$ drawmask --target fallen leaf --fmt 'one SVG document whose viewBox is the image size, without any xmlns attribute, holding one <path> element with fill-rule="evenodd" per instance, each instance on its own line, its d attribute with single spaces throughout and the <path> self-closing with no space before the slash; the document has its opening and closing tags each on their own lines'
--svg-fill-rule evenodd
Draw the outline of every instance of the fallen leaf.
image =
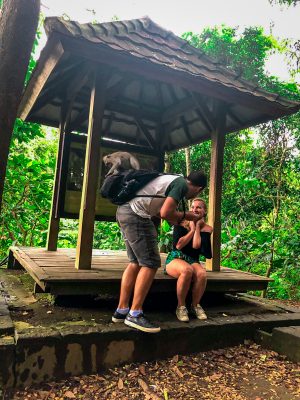
<svg viewBox="0 0 300 400">
<path fill-rule="evenodd" d="M 210 376 L 210 379 L 213 380 L 217 380 L 221 378 L 222 376 L 222 374 L 214 374 Z"/>
<path fill-rule="evenodd" d="M 177 366 L 173 366 L 175 367 L 173 369 L 176 374 L 181 378 L 183 377 L 183 375 Z"/>
<path fill-rule="evenodd" d="M 161 398 L 154 393 L 149 387 L 147 383 L 140 378 L 138 378 L 138 382 L 141 387 L 146 394 L 150 395 L 150 398 L 153 400 L 161 400 Z"/>
<path fill-rule="evenodd" d="M 163 390 L 164 396 L 164 400 L 169 400 L 168 393 L 167 389 L 165 389 Z"/>
<path fill-rule="evenodd" d="M 123 380 L 120 378 L 119 377 L 118 384 L 118 389 L 121 390 L 124 388 Z"/>
<path fill-rule="evenodd" d="M 46 312 L 48 313 L 46 314 L 52 314 L 54 312 L 50 310 Z"/>
<path fill-rule="evenodd" d="M 134 371 L 128 374 L 129 379 L 130 378 L 133 377 L 137 377 L 139 375 L 139 371 L 137 370 L 135 371 Z"/>
<path fill-rule="evenodd" d="M 139 384 L 143 390 L 143 391 L 147 392 L 146 393 L 150 391 L 150 390 L 146 382 L 140 378 L 139 377 L 138 382 Z"/>
<path fill-rule="evenodd" d="M 179 356 L 177 355 L 175 355 L 172 359 L 173 362 L 177 363 L 179 359 Z"/>
<path fill-rule="evenodd" d="M 71 399 L 77 398 L 76 397 L 74 393 L 70 391 L 67 391 L 64 393 L 64 397 L 68 397 L 66 398 Z"/>
<path fill-rule="evenodd" d="M 139 372 L 143 375 L 145 376 L 146 374 L 145 370 L 145 366 L 144 365 L 140 365 L 139 368 Z"/>
</svg>

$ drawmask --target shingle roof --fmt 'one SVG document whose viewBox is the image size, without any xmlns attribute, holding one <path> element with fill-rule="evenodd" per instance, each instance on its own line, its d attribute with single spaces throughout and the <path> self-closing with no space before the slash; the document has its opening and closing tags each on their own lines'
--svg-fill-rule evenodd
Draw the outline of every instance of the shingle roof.
<svg viewBox="0 0 300 400">
<path fill-rule="evenodd" d="M 160 151 L 177 149 L 209 139 L 216 125 L 215 110 L 217 106 L 226 107 L 225 133 L 232 132 L 296 112 L 300 109 L 300 103 L 281 97 L 277 94 L 267 92 L 256 85 L 241 78 L 238 74 L 222 65 L 171 32 L 164 29 L 147 17 L 125 21 L 118 21 L 96 24 L 81 24 L 55 17 L 45 19 L 45 29 L 48 36 L 48 40 L 26 89 L 19 110 L 19 115 L 29 121 L 37 122 L 52 126 L 59 126 L 62 106 L 70 100 L 70 92 L 77 87 L 77 80 L 80 84 L 72 99 L 72 110 L 69 116 L 68 127 L 70 131 L 87 132 L 90 91 L 89 72 L 91 65 L 108 72 L 103 123 L 103 131 L 108 140 L 116 140 L 153 149 L 153 144 L 159 139 Z"/>
<path fill-rule="evenodd" d="M 53 17 L 45 19 L 45 28 L 47 35 L 56 32 L 79 39 L 83 39 L 93 43 L 106 46 L 118 51 L 128 53 L 135 57 L 147 59 L 154 63 L 166 66 L 222 85 L 231 88 L 274 102 L 283 107 L 291 107 L 293 103 L 277 94 L 271 93 L 262 89 L 257 85 L 243 79 L 234 71 L 223 66 L 212 58 L 207 56 L 204 52 L 190 45 L 187 41 L 164 29 L 154 22 L 148 17 L 124 21 L 117 21 L 95 24 L 90 23 L 86 24 L 80 24 L 74 21 L 68 21 L 61 18 Z"/>
</svg>

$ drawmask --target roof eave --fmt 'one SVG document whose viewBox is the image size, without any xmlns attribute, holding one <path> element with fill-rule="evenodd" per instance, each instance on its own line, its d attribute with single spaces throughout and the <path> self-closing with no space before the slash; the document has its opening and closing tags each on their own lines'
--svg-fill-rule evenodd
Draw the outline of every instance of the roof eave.
<svg viewBox="0 0 300 400">
<path fill-rule="evenodd" d="M 65 52 L 61 42 L 58 35 L 54 33 L 48 40 L 46 44 L 41 53 L 41 55 L 34 70 L 28 83 L 24 90 L 18 110 L 18 117 L 24 120 L 26 120 L 40 93 L 51 73 Z"/>
</svg>

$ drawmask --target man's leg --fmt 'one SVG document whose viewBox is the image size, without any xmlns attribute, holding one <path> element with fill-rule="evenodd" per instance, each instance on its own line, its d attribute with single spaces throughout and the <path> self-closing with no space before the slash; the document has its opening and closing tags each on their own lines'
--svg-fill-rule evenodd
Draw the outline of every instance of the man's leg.
<svg viewBox="0 0 300 400">
<path fill-rule="evenodd" d="M 130 262 L 126 268 L 123 274 L 121 283 L 120 296 L 118 307 L 120 309 L 125 309 L 129 307 L 129 301 L 135 285 L 137 277 L 139 273 L 141 267 L 136 263 Z"/>
<path fill-rule="evenodd" d="M 142 310 L 144 301 L 148 293 L 151 286 L 156 273 L 157 269 L 145 267 L 141 267 L 140 270 L 137 275 L 134 288 L 134 295 L 131 309 L 134 310 Z"/>
<path fill-rule="evenodd" d="M 157 269 L 161 263 L 157 242 L 157 232 L 152 221 L 147 218 L 143 218 L 134 213 L 131 209 L 125 206 L 119 207 L 118 221 L 125 241 L 127 253 L 130 262 L 142 267 L 130 266 L 126 272 L 122 279 L 122 283 L 119 306 L 115 313 L 121 313 L 123 317 L 128 311 L 127 307 L 132 290 L 134 290 L 134 297 L 132 306 L 130 311 L 125 318 L 125 324 L 145 332 L 159 332 L 160 328 L 147 320 L 143 314 L 142 306 L 151 286 Z"/>
<path fill-rule="evenodd" d="M 128 233 L 133 229 L 128 229 L 128 224 L 132 228 L 132 222 L 135 215 L 132 215 L 132 211 L 128 204 L 127 206 L 122 206 L 118 208 L 116 216 L 118 221 L 125 244 L 129 263 L 123 273 L 121 283 L 119 302 L 118 306 L 115 312 L 112 317 L 112 322 L 124 322 L 125 318 L 129 311 L 129 303 L 134 287 L 137 275 L 140 269 L 138 262 L 132 249 L 127 238 Z"/>
<path fill-rule="evenodd" d="M 135 328 L 144 332 L 152 333 L 156 333 L 160 331 L 160 327 L 146 319 L 143 313 L 143 304 L 146 297 L 152 284 L 155 275 L 157 270 L 156 268 L 145 267 L 141 267 L 139 272 L 137 276 L 134 288 L 134 295 L 131 309 L 130 310 L 125 319 L 125 324 L 131 327 Z"/>
</svg>

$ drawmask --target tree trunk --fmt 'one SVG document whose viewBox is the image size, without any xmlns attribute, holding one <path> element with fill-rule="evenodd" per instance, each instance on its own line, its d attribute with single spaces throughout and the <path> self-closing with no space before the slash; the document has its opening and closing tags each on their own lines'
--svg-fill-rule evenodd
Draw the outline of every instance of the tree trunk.
<svg viewBox="0 0 300 400">
<path fill-rule="evenodd" d="M 165 173 L 169 173 L 171 172 L 171 168 L 170 157 L 169 153 L 165 153 L 164 163 L 165 161 L 164 171 Z"/>
<path fill-rule="evenodd" d="M 191 170 L 191 164 L 190 151 L 190 147 L 186 147 L 185 150 L 186 166 L 186 176 L 188 176 L 190 174 Z"/>
<path fill-rule="evenodd" d="M 273 212 L 272 225 L 271 225 L 273 233 L 272 235 L 271 250 L 271 255 L 269 265 L 266 272 L 265 277 L 269 278 L 273 269 L 275 254 L 275 231 L 277 228 L 277 224 L 279 216 L 281 205 L 281 195 L 282 181 L 282 177 L 283 165 L 286 158 L 287 152 L 287 148 L 284 148 L 280 158 L 278 169 L 276 196 L 273 200 L 274 205 L 273 208 Z M 265 298 L 267 294 L 267 288 L 262 291 L 261 297 Z"/>
<path fill-rule="evenodd" d="M 18 107 L 21 97 L 28 65 L 38 23 L 40 6 L 40 0 L 4 0 L 0 16 L 0 116 L 0 140 L 1 144 L 0 149 L 0 213 L 1 208 L 6 168 L 11 138 Z"/>
</svg>

